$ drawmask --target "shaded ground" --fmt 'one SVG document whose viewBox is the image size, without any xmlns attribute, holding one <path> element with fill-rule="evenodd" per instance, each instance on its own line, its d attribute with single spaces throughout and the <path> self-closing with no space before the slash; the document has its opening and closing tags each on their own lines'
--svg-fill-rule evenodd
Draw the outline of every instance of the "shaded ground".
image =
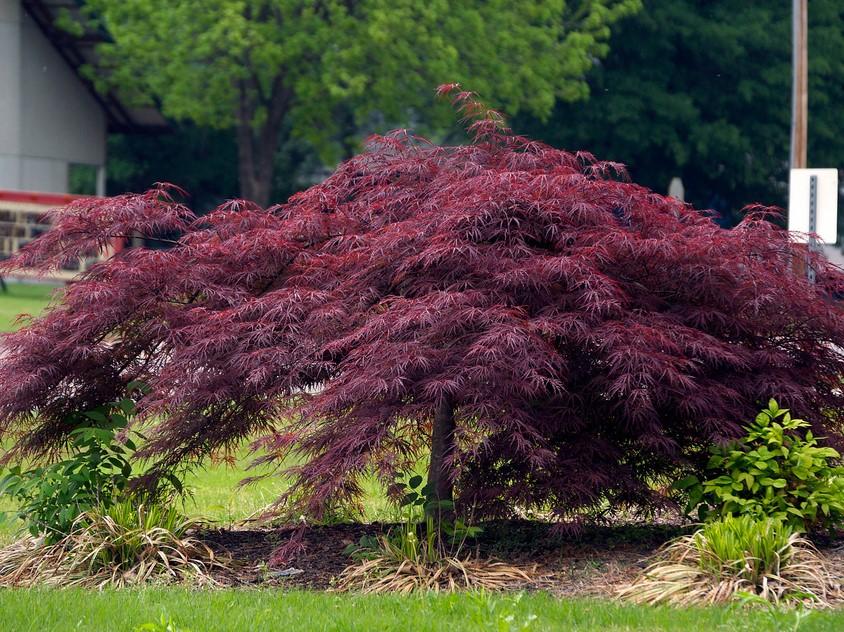
<svg viewBox="0 0 844 632">
<path fill-rule="evenodd" d="M 632 579 L 644 566 L 644 559 L 655 552 L 663 543 L 682 531 L 678 526 L 628 526 L 584 529 L 577 537 L 554 535 L 547 524 L 532 522 L 497 522 L 485 525 L 482 533 L 468 548 L 482 558 L 492 558 L 529 570 L 538 580 L 531 588 L 544 589 L 558 595 L 573 596 L 606 595 L 609 586 L 623 583 Z M 281 567 L 269 568 L 267 564 L 274 550 L 290 539 L 295 527 L 261 530 L 222 530 L 205 533 L 205 540 L 218 551 L 226 550 L 233 557 L 236 576 L 228 578 L 238 584 L 261 585 L 280 585 L 321 590 L 330 589 L 333 580 L 352 561 L 344 551 L 347 546 L 358 542 L 362 536 L 382 534 L 391 525 L 375 524 L 340 524 L 329 526 L 313 526 L 305 531 L 302 550 Z M 296 568 L 303 572 L 279 578 L 276 572 Z"/>
<path fill-rule="evenodd" d="M 482 534 L 468 547 L 478 556 L 505 562 L 530 571 L 537 581 L 521 588 L 546 590 L 558 596 L 575 597 L 608 596 L 614 588 L 631 581 L 647 564 L 647 559 L 665 542 L 684 531 L 677 525 L 586 527 L 576 536 L 555 535 L 547 523 L 510 521 L 485 524 Z M 272 553 L 289 539 L 296 529 L 292 527 L 262 530 L 222 530 L 205 533 L 205 539 L 214 549 L 227 551 L 233 558 L 234 575 L 225 579 L 235 584 L 246 585 L 285 586 L 318 590 L 331 589 L 334 580 L 352 561 L 344 551 L 348 545 L 357 543 L 362 536 L 384 533 L 391 525 L 377 524 L 344 524 L 311 527 L 304 532 L 303 548 L 284 565 L 272 568 L 267 565 Z M 828 559 L 835 575 L 844 579 L 844 539 L 837 537 L 817 540 L 818 547 Z M 278 572 L 292 569 L 293 575 L 279 577 Z"/>
</svg>

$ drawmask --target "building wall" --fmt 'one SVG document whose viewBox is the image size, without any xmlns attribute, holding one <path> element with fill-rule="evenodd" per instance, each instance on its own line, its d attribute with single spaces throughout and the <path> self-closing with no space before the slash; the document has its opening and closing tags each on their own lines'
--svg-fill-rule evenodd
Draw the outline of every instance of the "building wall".
<svg viewBox="0 0 844 632">
<path fill-rule="evenodd" d="M 0 0 L 0 188 L 63 193 L 68 191 L 68 168 L 71 163 L 87 164 L 103 168 L 105 164 L 107 121 L 102 109 L 70 67 L 61 57 L 16 0 Z"/>
<path fill-rule="evenodd" d="M 0 188 L 18 188 L 20 181 L 20 87 L 21 53 L 20 3 L 12 0 L 0 0 Z"/>
</svg>

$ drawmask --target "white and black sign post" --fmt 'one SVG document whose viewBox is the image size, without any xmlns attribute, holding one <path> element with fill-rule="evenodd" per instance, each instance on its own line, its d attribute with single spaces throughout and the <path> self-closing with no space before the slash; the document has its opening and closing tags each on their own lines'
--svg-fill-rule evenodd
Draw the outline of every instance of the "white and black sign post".
<svg viewBox="0 0 844 632">
<path fill-rule="evenodd" d="M 829 244 L 835 244 L 837 240 L 838 218 L 838 169 L 792 169 L 790 174 L 788 228 L 795 238 L 806 242 L 810 250 L 817 250 L 821 247 L 817 240 Z M 815 281 L 815 271 L 811 266 L 807 266 L 807 275 L 811 281 Z"/>
</svg>

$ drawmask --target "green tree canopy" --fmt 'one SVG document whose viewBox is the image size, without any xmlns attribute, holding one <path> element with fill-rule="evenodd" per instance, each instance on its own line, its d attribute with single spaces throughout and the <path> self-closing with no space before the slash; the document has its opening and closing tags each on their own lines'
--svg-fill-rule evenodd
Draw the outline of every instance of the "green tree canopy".
<svg viewBox="0 0 844 632">
<path fill-rule="evenodd" d="M 139 100 L 156 99 L 166 115 L 205 126 L 236 129 L 241 194 L 265 205 L 269 200 L 275 151 L 285 130 L 311 142 L 325 156 L 339 157 L 337 140 L 349 111 L 358 128 L 398 123 L 437 124 L 439 115 L 432 104 L 432 88 L 443 82 L 460 81 L 512 115 L 524 110 L 540 117 L 549 115 L 557 99 L 568 101 L 585 97 L 589 90 L 583 79 L 596 58 L 606 55 L 611 23 L 639 8 L 641 0 L 438 0 L 182 0 L 85 0 L 89 15 L 113 40 L 100 46 L 99 81 Z"/>
<path fill-rule="evenodd" d="M 673 175 L 683 177 L 687 199 L 697 206 L 713 208 L 725 214 L 725 222 L 735 221 L 734 212 L 750 202 L 785 204 L 789 148 L 791 97 L 791 4 L 787 2 L 747 2 L 743 0 L 714 0 L 704 3 L 693 0 L 649 0 L 643 11 L 615 27 L 610 41 L 611 55 L 587 76 L 592 91 L 588 105 L 558 103 L 551 118 L 544 122 L 525 115 L 516 120 L 513 127 L 558 146 L 588 149 L 603 158 L 627 163 L 634 180 L 664 193 Z M 844 98 L 844 6 L 840 0 L 812 0 L 809 9 L 810 114 L 809 123 L 809 165 L 817 167 L 835 167 L 844 163 L 844 129 L 838 105 Z"/>
</svg>

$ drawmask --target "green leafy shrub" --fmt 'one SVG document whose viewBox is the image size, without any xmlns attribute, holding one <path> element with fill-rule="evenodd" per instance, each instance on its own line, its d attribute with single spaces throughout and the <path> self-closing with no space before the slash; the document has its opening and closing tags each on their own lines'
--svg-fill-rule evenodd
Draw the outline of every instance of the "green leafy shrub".
<svg viewBox="0 0 844 632">
<path fill-rule="evenodd" d="M 434 487 L 431 482 L 425 482 L 421 475 L 412 475 L 406 483 L 400 482 L 395 483 L 397 489 L 401 494 L 400 508 L 404 510 L 403 524 L 409 527 L 421 522 L 424 526 L 429 538 L 435 536 L 441 539 L 447 539 L 452 546 L 461 544 L 467 539 L 476 538 L 482 531 L 482 527 L 471 525 L 454 513 L 455 505 L 451 500 L 437 498 Z"/>
<path fill-rule="evenodd" d="M 839 453 L 833 448 L 820 446 L 805 421 L 792 418 L 788 410 L 780 408 L 773 398 L 747 428 L 747 435 L 739 441 L 722 447 L 714 446 L 707 467 L 715 476 L 702 482 L 693 475 L 675 484 L 687 495 L 686 513 L 697 511 L 699 519 L 706 520 L 727 516 L 771 517 L 785 522 L 800 530 L 838 525 L 844 517 L 844 468 L 838 465 Z"/>
<path fill-rule="evenodd" d="M 0 484 L 0 491 L 17 502 L 16 515 L 26 522 L 29 532 L 35 536 L 45 533 L 49 540 L 56 540 L 69 533 L 71 526 L 79 515 L 98 506 L 108 506 L 126 490 L 132 474 L 130 458 L 136 447 L 131 438 L 119 442 L 116 435 L 124 429 L 133 404 L 130 400 L 124 400 L 116 406 L 105 406 L 73 416 L 68 422 L 80 427 L 81 423 L 94 424 L 82 426 L 71 432 L 66 457 L 52 464 L 29 469 L 16 465 L 10 468 Z"/>
<path fill-rule="evenodd" d="M 18 507 L 11 513 L 24 521 L 29 532 L 34 536 L 44 535 L 48 541 L 54 542 L 69 534 L 78 517 L 95 509 L 108 509 L 128 495 L 132 476 L 132 459 L 137 447 L 134 439 L 141 436 L 137 433 L 127 433 L 126 428 L 130 419 L 135 413 L 135 402 L 129 396 L 119 401 L 84 412 L 70 414 L 67 423 L 76 427 L 70 434 L 64 457 L 49 465 L 26 469 L 20 465 L 11 466 L 0 482 L 0 494 L 10 497 Z M 171 474 L 154 493 L 162 493 L 168 486 L 171 491 L 182 493 L 182 485 L 177 476 Z M 150 490 L 133 492 L 150 496 Z M 144 388 L 136 383 L 129 391 Z"/>
<path fill-rule="evenodd" d="M 738 517 L 726 516 L 722 519 L 708 523 L 693 534 L 675 539 L 662 549 L 654 561 L 637 580 L 620 591 L 621 597 L 634 602 L 647 604 L 704 605 L 727 602 L 747 594 L 754 595 L 770 603 L 797 602 L 808 604 L 826 604 L 835 585 L 825 561 L 811 544 L 799 535 L 795 528 L 777 519 L 768 518 L 758 519 L 744 515 Z"/>
</svg>

